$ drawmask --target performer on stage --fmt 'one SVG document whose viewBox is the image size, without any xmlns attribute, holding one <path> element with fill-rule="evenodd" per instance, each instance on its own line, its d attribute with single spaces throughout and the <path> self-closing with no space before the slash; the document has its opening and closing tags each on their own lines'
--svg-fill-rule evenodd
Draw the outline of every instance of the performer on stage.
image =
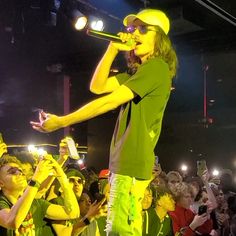
<svg viewBox="0 0 236 236">
<path fill-rule="evenodd" d="M 169 27 L 169 20 L 163 12 L 155 9 L 146 9 L 136 14 L 132 14 L 125 17 L 123 23 L 127 28 L 127 32 L 120 32 L 119 35 L 123 43 L 112 42 L 111 41 L 103 57 L 97 66 L 91 82 L 90 89 L 93 93 L 105 95 L 91 102 L 74 112 L 64 116 L 57 116 L 49 113 L 41 112 L 39 116 L 39 122 L 31 122 L 33 128 L 41 132 L 50 132 L 77 123 L 79 123 L 92 118 L 121 106 L 120 113 L 116 125 L 111 143 L 109 168 L 112 174 L 110 179 L 111 185 L 109 207 L 107 222 L 107 235 L 133 235 L 137 236 L 142 235 L 142 229 L 141 202 L 146 188 L 150 180 L 155 159 L 154 150 L 160 134 L 163 115 L 171 90 L 172 78 L 176 75 L 177 62 L 177 58 L 168 35 Z M 109 77 L 110 68 L 119 51 L 126 51 L 128 55 L 128 71 L 112 77 Z"/>
</svg>

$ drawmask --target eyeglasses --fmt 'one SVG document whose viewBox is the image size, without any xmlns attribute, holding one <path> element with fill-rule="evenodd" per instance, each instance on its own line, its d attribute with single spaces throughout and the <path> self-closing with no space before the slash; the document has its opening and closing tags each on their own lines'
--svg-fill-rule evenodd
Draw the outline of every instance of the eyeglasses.
<svg viewBox="0 0 236 236">
<path fill-rule="evenodd" d="M 69 178 L 69 182 L 74 183 L 80 184 L 84 185 L 85 183 L 86 182 L 82 179 L 80 178 L 76 178 L 72 177 L 74 178 Z"/>
<path fill-rule="evenodd" d="M 133 33 L 137 30 L 136 29 L 138 30 L 140 34 L 145 34 L 149 31 L 157 31 L 155 30 L 150 28 L 150 26 L 146 25 L 139 25 L 137 26 L 131 25 L 127 27 L 126 26 L 126 30 L 127 32 L 132 34 Z"/>
<path fill-rule="evenodd" d="M 23 171 L 17 167 L 10 167 L 7 171 L 8 174 L 13 175 L 23 174 Z"/>
</svg>

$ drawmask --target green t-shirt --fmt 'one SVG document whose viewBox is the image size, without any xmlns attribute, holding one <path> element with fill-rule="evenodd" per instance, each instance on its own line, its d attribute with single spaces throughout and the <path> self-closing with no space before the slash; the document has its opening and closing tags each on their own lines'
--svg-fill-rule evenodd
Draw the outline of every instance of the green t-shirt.
<svg viewBox="0 0 236 236">
<path fill-rule="evenodd" d="M 34 199 L 28 214 L 19 229 L 15 230 L 11 229 L 7 229 L 0 226 L 0 235 L 3 236 L 13 236 L 17 235 L 22 236 L 51 236 L 55 235 L 53 234 L 51 229 L 48 225 L 44 218 L 46 214 L 47 209 L 50 204 L 49 202 L 43 199 Z M 0 196 L 0 209 L 12 208 L 12 205 L 5 196 L 1 195 Z"/>
<path fill-rule="evenodd" d="M 123 84 L 133 91 L 137 96 L 131 101 L 123 105 L 122 105 L 113 136 L 110 151 L 110 160 L 109 167 L 112 173 L 131 176 L 140 179 L 150 179 L 155 158 L 154 150 L 160 134 L 163 116 L 166 105 L 169 98 L 171 87 L 171 80 L 168 65 L 162 59 L 154 58 L 155 59 L 150 59 L 139 67 L 136 73 L 132 76 L 126 73 L 119 74 L 116 76 L 120 84 Z"/>
</svg>

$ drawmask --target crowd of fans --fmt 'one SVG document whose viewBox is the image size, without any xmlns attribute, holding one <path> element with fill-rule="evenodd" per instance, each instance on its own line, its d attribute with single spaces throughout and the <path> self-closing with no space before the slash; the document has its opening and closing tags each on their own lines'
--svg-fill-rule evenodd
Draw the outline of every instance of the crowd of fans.
<svg viewBox="0 0 236 236">
<path fill-rule="evenodd" d="M 59 146 L 59 159 L 47 153 L 42 154 L 36 158 L 36 154 L 25 151 L 16 152 L 9 154 L 5 142 L 0 143 L 0 235 L 24 235 L 49 236 L 53 235 L 66 236 L 106 236 L 106 222 L 107 206 L 109 202 L 109 170 L 105 169 L 97 174 L 93 171 L 86 169 L 80 170 L 78 165 L 70 162 L 66 138 L 63 138 Z M 153 170 L 153 176 L 142 200 L 143 234 L 153 236 L 182 235 L 189 236 L 198 235 L 231 236 L 236 235 L 236 198 L 231 173 L 225 173 L 219 179 L 211 178 L 207 169 L 195 176 L 183 176 L 177 171 L 171 171 L 165 174 L 158 163 Z M 132 211 L 132 198 L 130 207 Z"/>
</svg>

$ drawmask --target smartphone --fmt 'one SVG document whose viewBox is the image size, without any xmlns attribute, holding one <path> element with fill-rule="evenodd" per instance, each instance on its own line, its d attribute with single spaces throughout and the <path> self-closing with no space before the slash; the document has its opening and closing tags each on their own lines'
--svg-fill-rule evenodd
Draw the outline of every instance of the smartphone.
<svg viewBox="0 0 236 236">
<path fill-rule="evenodd" d="M 199 205 L 198 211 L 198 215 L 202 215 L 207 212 L 207 205 L 201 205 L 200 207 Z"/>
<path fill-rule="evenodd" d="M 201 160 L 197 161 L 197 175 L 201 177 L 203 174 L 207 169 L 206 161 L 204 160 Z"/>
<path fill-rule="evenodd" d="M 77 150 L 76 147 L 74 140 L 70 137 L 66 137 L 66 140 L 68 147 L 69 154 L 70 158 L 77 160 L 80 158 Z"/>
</svg>

